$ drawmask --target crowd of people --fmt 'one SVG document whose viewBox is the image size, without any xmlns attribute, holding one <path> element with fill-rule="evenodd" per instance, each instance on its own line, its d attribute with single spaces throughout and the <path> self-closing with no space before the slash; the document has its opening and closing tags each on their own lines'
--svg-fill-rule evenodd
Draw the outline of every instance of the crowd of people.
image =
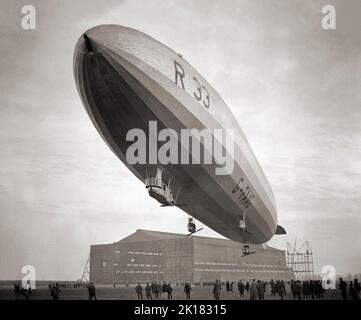
<svg viewBox="0 0 361 320">
<path fill-rule="evenodd" d="M 293 298 L 298 300 L 307 299 L 322 299 L 326 290 L 324 289 L 321 280 L 310 280 L 306 281 L 292 280 L 288 283 L 282 280 L 260 281 L 253 278 L 249 281 L 244 282 L 240 280 L 236 283 L 232 281 L 225 281 L 225 291 L 233 293 L 235 287 L 238 292 L 240 299 L 260 300 L 264 300 L 267 290 L 272 297 L 278 296 L 282 301 L 287 294 L 286 285 L 288 286 Z M 145 296 L 147 300 L 158 299 L 173 299 L 173 288 L 171 283 L 164 281 L 163 283 L 159 282 L 148 283 L 144 286 Z M 59 300 L 62 289 L 71 288 L 82 288 L 86 286 L 88 292 L 89 300 L 97 300 L 95 284 L 91 283 L 86 284 L 82 283 L 75 283 L 71 284 L 63 283 L 53 283 L 48 285 L 50 295 L 53 300 Z M 344 300 L 350 298 L 356 300 L 361 300 L 361 286 L 357 279 L 347 282 L 340 278 L 338 283 L 338 287 Z M 28 299 L 33 292 L 31 288 L 25 289 L 19 283 L 15 283 L 14 288 L 16 300 L 21 295 Z M 220 300 L 222 289 L 222 283 L 219 279 L 214 281 L 212 291 L 214 299 Z M 191 299 L 191 294 L 192 286 L 188 282 L 182 285 L 186 300 Z M 143 299 L 143 287 L 139 282 L 135 287 L 138 300 Z"/>
<path fill-rule="evenodd" d="M 291 284 L 290 286 L 292 294 L 294 299 L 313 299 L 317 298 L 320 299 L 324 297 L 324 292 L 327 291 L 323 288 L 322 283 L 320 280 L 315 281 L 309 280 L 311 281 L 295 281 L 291 280 Z"/>
<path fill-rule="evenodd" d="M 146 299 L 150 300 L 154 298 L 157 299 L 172 299 L 173 297 L 172 293 L 173 289 L 171 285 L 171 283 L 167 283 L 165 280 L 162 285 L 161 282 L 152 282 L 151 284 L 147 283 L 145 287 Z M 139 299 L 143 299 L 143 288 L 139 282 L 135 288 L 137 295 L 138 300 Z M 186 283 L 184 287 L 184 291 L 186 294 L 186 299 L 190 299 L 190 294 L 191 288 L 190 284 Z"/>
<path fill-rule="evenodd" d="M 347 282 L 340 278 L 339 281 L 339 289 L 340 289 L 343 300 L 347 300 L 347 286 L 349 289 L 349 294 L 352 299 L 356 300 L 360 300 L 361 298 L 361 287 L 359 281 L 358 283 L 358 279 L 354 279 L 354 281 L 350 281 L 348 286 Z"/>
<path fill-rule="evenodd" d="M 248 299 L 253 300 L 259 299 L 260 300 L 264 300 L 268 282 L 254 279 L 249 282 L 244 283 L 241 279 L 237 284 L 237 289 L 239 293 L 239 297 L 242 299 L 250 298 Z M 271 287 L 271 293 L 274 297 L 277 293 L 282 300 L 286 293 L 285 284 L 283 280 L 277 280 L 275 283 L 272 279 L 269 283 Z M 219 300 L 222 288 L 220 280 L 216 280 L 213 287 L 213 294 L 215 299 Z M 234 282 L 226 281 L 225 285 L 226 287 L 226 291 L 229 292 L 229 291 L 233 293 Z"/>
<path fill-rule="evenodd" d="M 265 299 L 265 295 L 268 283 L 267 281 L 257 280 L 253 278 L 250 282 L 243 283 L 241 279 L 237 284 L 237 288 L 239 293 L 239 297 L 244 299 L 248 296 L 250 300 L 257 300 L 255 299 L 263 300 Z M 271 291 L 272 295 L 279 294 L 282 300 L 286 293 L 285 289 L 285 285 L 283 280 L 274 282 L 272 279 L 270 283 L 271 287 Z M 226 281 L 226 291 L 230 291 L 233 292 L 233 282 Z M 218 280 L 219 291 L 221 290 L 220 285 L 220 281 Z M 219 299 L 218 295 L 214 297 L 217 299 Z"/>
<path fill-rule="evenodd" d="M 241 299 L 249 298 L 250 300 L 254 300 L 258 299 L 261 300 L 265 299 L 265 295 L 268 286 L 272 297 L 279 296 L 282 301 L 287 294 L 285 281 L 279 280 L 274 281 L 273 278 L 270 282 L 253 279 L 251 281 L 244 283 L 241 279 L 237 284 L 237 288 Z M 324 289 L 320 280 L 311 280 L 305 281 L 295 280 L 291 280 L 289 284 L 289 288 L 293 298 L 298 300 L 307 299 L 322 299 L 326 290 Z M 357 279 L 355 279 L 348 284 L 340 278 L 339 285 L 343 299 L 347 299 L 348 293 L 351 298 L 355 300 L 361 300 L 361 286 Z M 213 294 L 215 299 L 219 301 L 222 288 L 220 280 L 216 280 L 213 287 Z M 234 282 L 225 281 L 226 291 L 233 292 L 233 288 Z"/>
<path fill-rule="evenodd" d="M 261 300 L 265 299 L 266 288 L 269 282 L 253 279 L 251 280 L 253 281 L 244 283 L 240 280 L 237 284 L 237 289 L 238 289 L 240 298 L 244 298 L 249 297 L 250 300 L 260 299 Z M 145 287 L 146 299 L 172 299 L 172 290 L 171 284 L 164 281 L 163 284 L 159 283 L 147 283 Z M 286 294 L 285 284 L 283 280 L 277 280 L 275 283 L 272 279 L 270 283 L 272 296 L 278 294 L 282 300 Z M 213 285 L 213 289 L 212 291 L 214 299 L 221 300 L 222 284 L 220 280 L 216 280 Z M 183 289 L 186 299 L 191 299 L 191 292 L 192 288 L 190 283 L 185 283 Z M 139 283 L 134 287 L 139 300 L 143 299 L 143 286 Z M 233 292 L 235 282 L 226 281 L 225 285 L 227 292 Z"/>
</svg>

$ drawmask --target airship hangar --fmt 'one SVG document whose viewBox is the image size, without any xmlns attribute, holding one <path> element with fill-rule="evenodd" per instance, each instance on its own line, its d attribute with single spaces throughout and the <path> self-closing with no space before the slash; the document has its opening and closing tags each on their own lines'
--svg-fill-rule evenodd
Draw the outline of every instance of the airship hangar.
<svg viewBox="0 0 361 320">
<path fill-rule="evenodd" d="M 92 245 L 90 252 L 90 281 L 96 284 L 114 284 L 125 285 L 137 283 L 158 282 L 166 281 L 176 285 L 184 284 L 186 282 L 196 285 L 207 285 L 212 283 L 217 279 L 224 281 L 237 281 L 241 279 L 248 281 L 252 278 L 264 280 L 279 279 L 287 280 L 294 279 L 294 273 L 287 265 L 285 251 L 263 245 L 252 245 L 251 249 L 256 253 L 246 256 L 242 256 L 242 244 L 234 241 L 200 236 L 188 236 L 181 234 L 144 230 L 139 229 L 125 238 L 115 243 Z"/>
</svg>

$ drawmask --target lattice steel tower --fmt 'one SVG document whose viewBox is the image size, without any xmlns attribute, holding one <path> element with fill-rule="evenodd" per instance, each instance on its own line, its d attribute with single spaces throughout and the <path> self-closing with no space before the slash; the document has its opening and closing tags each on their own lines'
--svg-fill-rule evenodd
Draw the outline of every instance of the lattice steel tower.
<svg viewBox="0 0 361 320">
<path fill-rule="evenodd" d="M 295 275 L 296 280 L 313 280 L 314 276 L 313 253 L 308 241 L 305 241 L 297 251 L 296 243 L 296 239 L 293 246 L 287 242 L 286 260 L 287 264 L 293 271 Z"/>
</svg>

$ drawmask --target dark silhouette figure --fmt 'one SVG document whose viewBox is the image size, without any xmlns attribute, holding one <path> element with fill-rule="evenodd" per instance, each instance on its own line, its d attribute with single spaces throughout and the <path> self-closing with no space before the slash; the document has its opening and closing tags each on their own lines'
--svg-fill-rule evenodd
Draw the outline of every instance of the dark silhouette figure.
<svg viewBox="0 0 361 320">
<path fill-rule="evenodd" d="M 159 293 L 158 289 L 158 285 L 157 284 L 153 282 L 151 285 L 151 291 L 153 295 L 154 295 L 157 300 L 158 298 L 158 291 Z"/>
<path fill-rule="evenodd" d="M 160 281 L 158 284 L 156 284 L 158 288 L 158 292 L 159 298 L 162 298 L 162 285 Z"/>
<path fill-rule="evenodd" d="M 184 287 L 184 291 L 186 294 L 186 298 L 187 300 L 191 298 L 190 297 L 191 285 L 188 283 L 186 283 Z"/>
<path fill-rule="evenodd" d="M 340 280 L 339 286 L 340 288 L 343 300 L 346 300 L 347 298 L 347 283 L 345 281 L 344 282 L 342 278 L 338 279 Z"/>
<path fill-rule="evenodd" d="M 262 281 L 258 280 L 257 282 L 257 286 L 258 296 L 259 300 L 264 300 L 264 285 Z"/>
<path fill-rule="evenodd" d="M 249 282 L 247 282 L 245 286 L 245 288 L 247 292 L 247 295 L 250 287 L 250 286 Z"/>
<path fill-rule="evenodd" d="M 250 286 L 250 300 L 254 300 L 257 299 L 258 295 L 258 291 L 257 284 L 255 281 L 255 279 L 253 279 Z"/>
<path fill-rule="evenodd" d="M 213 288 L 213 294 L 215 299 L 218 300 L 220 299 L 221 285 L 219 280 L 216 280 L 216 281 Z"/>
<path fill-rule="evenodd" d="M 352 298 L 354 298 L 354 290 L 353 283 L 354 282 L 350 281 L 349 286 L 349 293 Z"/>
<path fill-rule="evenodd" d="M 53 284 L 50 291 L 50 295 L 52 296 L 53 300 L 59 300 L 60 293 L 61 291 L 60 287 L 58 283 L 54 284 L 56 285 Z"/>
<path fill-rule="evenodd" d="M 240 280 L 237 285 L 240 296 L 240 298 L 244 298 L 244 294 L 245 286 L 242 282 L 242 280 Z"/>
<path fill-rule="evenodd" d="M 168 287 L 165 281 L 164 282 L 162 286 L 162 293 L 163 299 L 166 299 L 168 290 L 167 290 L 168 288 L 166 287 Z"/>
<path fill-rule="evenodd" d="M 297 298 L 299 300 L 303 299 L 302 298 L 302 288 L 301 281 L 297 280 L 294 284 L 294 294 L 295 298 Z"/>
<path fill-rule="evenodd" d="M 145 288 L 146 294 L 146 298 L 152 300 L 152 296 L 151 292 L 152 294 L 152 289 L 150 285 L 149 284 L 148 282 Z"/>
<path fill-rule="evenodd" d="M 142 293 L 142 288 L 139 282 L 138 284 L 135 288 L 137 295 L 138 300 L 144 299 L 143 298 Z"/>
<path fill-rule="evenodd" d="M 168 283 L 167 288 L 167 295 L 168 299 L 172 299 L 172 292 L 173 288 L 171 287 L 171 283 Z"/>
<path fill-rule="evenodd" d="M 283 299 L 284 301 L 284 296 L 286 295 L 286 291 L 285 284 L 283 280 L 281 280 L 278 285 L 277 288 L 278 286 L 278 293 L 282 301 Z"/>
<path fill-rule="evenodd" d="M 15 292 L 15 296 L 16 300 L 18 299 L 19 295 L 19 294 L 24 296 L 28 301 L 29 299 L 29 295 L 27 294 L 27 290 L 24 290 L 21 286 L 20 284 L 15 284 L 14 287 Z"/>
<path fill-rule="evenodd" d="M 276 295 L 275 286 L 274 280 L 272 278 L 270 282 L 271 288 L 271 295 L 274 296 Z"/>
<path fill-rule="evenodd" d="M 360 300 L 361 296 L 360 298 L 361 289 L 360 282 L 359 284 L 358 279 L 354 279 L 354 299 L 356 300 Z"/>
<path fill-rule="evenodd" d="M 90 283 L 87 287 L 88 290 L 89 300 L 93 300 L 94 297 L 94 300 L 97 300 L 96 296 L 96 292 L 95 285 L 92 283 Z"/>
</svg>

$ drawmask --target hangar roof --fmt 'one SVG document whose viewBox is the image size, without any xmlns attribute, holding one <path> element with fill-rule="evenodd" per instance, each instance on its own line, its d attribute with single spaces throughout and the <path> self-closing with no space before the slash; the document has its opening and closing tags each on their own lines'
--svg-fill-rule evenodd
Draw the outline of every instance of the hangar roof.
<svg viewBox="0 0 361 320">
<path fill-rule="evenodd" d="M 139 229 L 133 233 L 118 242 L 133 242 L 161 240 L 179 238 L 186 238 L 187 236 L 186 234 L 172 233 L 167 232 L 157 231 Z M 230 240 L 226 239 L 216 238 L 200 236 L 196 236 L 192 235 L 192 238 L 196 240 L 197 242 L 202 241 L 206 241 L 209 243 L 229 245 L 232 244 L 238 246 L 242 245 L 240 243 Z M 281 250 L 271 247 L 270 247 L 265 244 L 263 245 L 252 245 L 252 247 L 260 250 L 277 251 Z"/>
</svg>

